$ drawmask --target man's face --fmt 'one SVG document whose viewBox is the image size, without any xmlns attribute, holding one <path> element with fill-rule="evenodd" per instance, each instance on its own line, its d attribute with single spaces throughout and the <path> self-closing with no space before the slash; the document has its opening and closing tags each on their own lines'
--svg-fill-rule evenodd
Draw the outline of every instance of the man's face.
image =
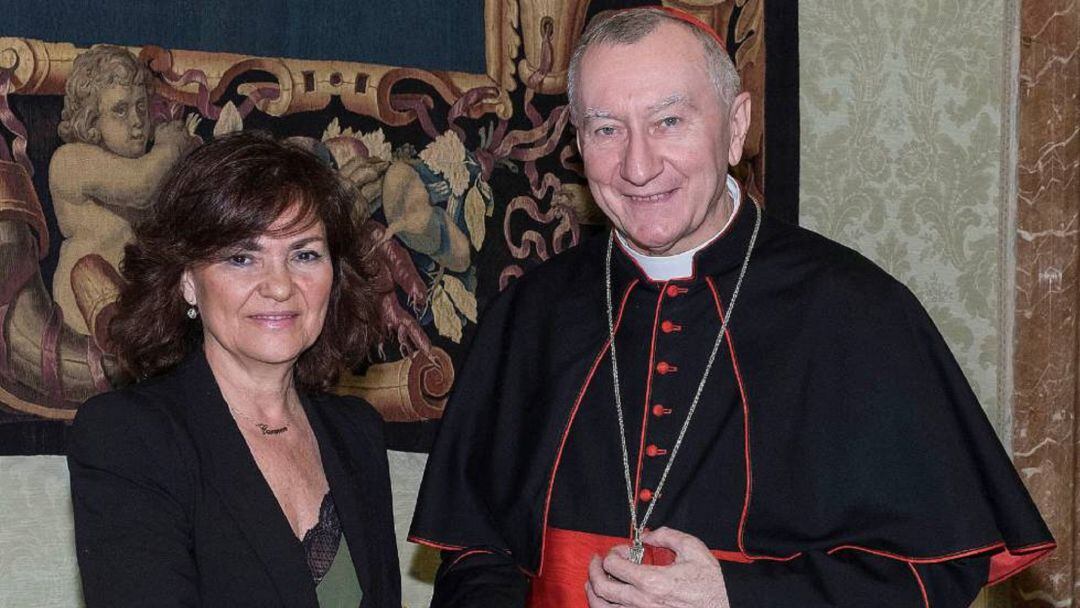
<svg viewBox="0 0 1080 608">
<path fill-rule="evenodd" d="M 148 135 L 148 117 L 147 92 L 145 86 L 111 85 L 101 90 L 98 101 L 99 114 L 96 125 L 101 135 L 100 145 L 115 154 L 130 158 L 136 158 L 145 154 Z"/>
<path fill-rule="evenodd" d="M 578 140 L 591 192 L 599 207 L 635 248 L 649 255 L 671 255 L 684 252 L 708 240 L 724 226 L 728 216 L 722 207 L 725 197 L 727 167 L 741 159 L 743 142 L 749 122 L 749 96 L 743 93 L 728 107 L 724 107 L 708 75 L 701 45 L 689 31 L 679 25 L 666 23 L 632 45 L 604 45 L 591 48 L 582 59 L 579 75 L 579 110 Z"/>
</svg>

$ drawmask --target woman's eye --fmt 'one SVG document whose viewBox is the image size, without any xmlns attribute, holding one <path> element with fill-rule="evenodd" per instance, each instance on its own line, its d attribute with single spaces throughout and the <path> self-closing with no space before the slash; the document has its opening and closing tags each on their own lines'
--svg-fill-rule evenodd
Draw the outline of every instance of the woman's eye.
<svg viewBox="0 0 1080 608">
<path fill-rule="evenodd" d="M 252 260 L 251 256 L 244 254 L 234 254 L 228 257 L 228 261 L 231 265 L 236 266 L 246 266 L 251 264 Z"/>
<path fill-rule="evenodd" d="M 316 261 L 322 258 L 322 254 L 316 251 L 312 250 L 304 250 L 297 253 L 296 257 L 299 261 L 306 262 L 311 262 Z"/>
</svg>

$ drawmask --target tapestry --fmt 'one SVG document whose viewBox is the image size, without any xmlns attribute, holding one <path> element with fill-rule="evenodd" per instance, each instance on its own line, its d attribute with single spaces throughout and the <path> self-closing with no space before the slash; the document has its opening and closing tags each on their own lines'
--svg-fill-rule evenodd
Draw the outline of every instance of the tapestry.
<svg viewBox="0 0 1080 608">
<path fill-rule="evenodd" d="M 565 99 L 568 57 L 588 18 L 628 2 L 484 0 L 485 71 L 481 74 L 356 62 L 281 58 L 153 46 L 84 45 L 22 37 L 0 38 L 0 410 L 0 454 L 63 454 L 66 431 L 82 401 L 112 387 L 120 378 L 106 331 L 123 281 L 118 269 L 134 224 L 147 214 L 157 187 L 182 155 L 210 139 L 245 129 L 269 132 L 313 151 L 354 185 L 362 225 L 357 236 L 371 243 L 378 270 L 375 287 L 379 316 L 388 336 L 367 363 L 344 374 L 336 390 L 368 400 L 385 418 L 392 449 L 426 451 L 485 304 L 524 272 L 602 228 L 605 222 L 585 186 Z M 795 15 L 781 0 L 672 0 L 664 3 L 693 13 L 722 34 L 753 100 L 753 122 L 743 163 L 732 169 L 748 192 L 776 214 L 794 220 L 798 168 Z"/>
</svg>

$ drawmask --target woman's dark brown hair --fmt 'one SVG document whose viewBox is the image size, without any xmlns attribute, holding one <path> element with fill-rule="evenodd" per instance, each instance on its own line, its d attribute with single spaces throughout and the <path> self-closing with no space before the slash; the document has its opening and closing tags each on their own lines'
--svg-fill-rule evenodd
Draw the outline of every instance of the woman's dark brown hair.
<svg viewBox="0 0 1080 608">
<path fill-rule="evenodd" d="M 335 274 L 323 330 L 315 343 L 299 357 L 295 372 L 296 382 L 307 390 L 326 390 L 334 384 L 342 368 L 363 358 L 380 333 L 370 287 L 371 274 L 365 256 L 370 245 L 361 241 L 355 210 L 356 195 L 329 165 L 299 147 L 249 132 L 218 139 L 195 150 L 177 165 L 161 187 L 148 218 L 135 227 L 133 242 L 127 245 L 121 271 L 126 283 L 119 297 L 118 310 L 109 328 L 113 349 L 122 367 L 136 379 L 152 377 L 174 366 L 202 343 L 202 322 L 186 317 L 188 305 L 181 296 L 180 281 L 183 270 L 217 259 L 243 241 L 261 236 L 288 208 L 298 206 L 297 221 L 274 232 L 290 233 L 320 220 L 325 224 L 328 248 Z"/>
</svg>

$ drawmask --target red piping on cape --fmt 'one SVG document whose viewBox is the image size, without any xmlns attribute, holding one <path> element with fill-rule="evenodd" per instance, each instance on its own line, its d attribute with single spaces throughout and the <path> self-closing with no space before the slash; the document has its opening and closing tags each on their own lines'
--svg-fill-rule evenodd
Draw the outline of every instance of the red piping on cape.
<svg viewBox="0 0 1080 608">
<path fill-rule="evenodd" d="M 1014 575 L 1048 556 L 1056 546 L 1056 542 L 1047 542 L 1013 550 L 1005 548 L 1004 552 L 995 553 L 992 557 L 988 577 L 987 585 L 994 585 Z"/>
<path fill-rule="evenodd" d="M 539 565 L 535 576 L 541 576 L 543 566 L 550 504 L 555 479 L 565 444 L 577 412 L 594 375 L 610 346 L 610 336 L 598 354 L 582 387 L 571 411 L 565 426 L 556 456 L 550 475 L 544 506 L 541 533 L 541 549 Z M 635 278 L 629 285 L 623 295 L 613 329 L 616 333 L 623 318 L 624 311 L 630 295 L 639 281 Z"/>
<path fill-rule="evenodd" d="M 658 295 L 651 332 L 651 340 L 648 364 L 648 372 L 642 421 L 633 493 L 633 499 L 637 501 L 641 486 L 641 477 L 645 440 L 650 410 L 651 388 L 654 368 L 657 327 L 659 320 L 661 307 L 667 285 L 671 282 L 665 282 Z M 631 536 L 633 532 L 633 526 L 637 525 L 637 522 L 631 522 Z"/>
<path fill-rule="evenodd" d="M 470 549 L 472 550 L 463 551 L 457 556 L 455 558 L 448 567 L 448 570 L 451 569 L 458 563 L 462 560 L 470 556 L 478 554 L 490 554 L 494 552 L 484 549 Z"/>
<path fill-rule="evenodd" d="M 908 566 L 912 573 L 916 581 L 922 597 L 925 608 L 931 608 L 926 589 L 923 581 L 914 564 L 908 561 Z"/>
<path fill-rule="evenodd" d="M 427 546 L 444 551 L 463 551 L 465 547 L 434 542 L 411 534 L 407 539 L 411 543 Z M 470 549 L 455 557 L 455 558 L 448 568 L 449 570 L 466 558 L 474 555 L 483 554 L 493 554 L 495 551 L 484 549 Z M 517 569 L 527 576 L 533 576 L 533 573 L 517 565 Z"/>
<path fill-rule="evenodd" d="M 743 412 L 744 422 L 744 434 L 745 492 L 744 503 L 738 527 L 737 542 L 740 553 L 748 560 L 790 561 L 802 555 L 801 551 L 789 556 L 752 555 L 746 552 L 744 541 L 745 528 L 752 492 L 752 475 L 749 428 L 750 424 L 748 399 L 730 332 L 723 337 L 727 344 L 731 359 L 733 371 L 738 385 Z M 724 319 L 723 307 L 716 285 L 711 277 L 705 277 L 713 297 L 722 324 Z"/>
<path fill-rule="evenodd" d="M 938 556 L 922 557 L 913 557 L 857 545 L 841 545 L 828 550 L 827 554 L 831 555 L 839 551 L 854 550 L 913 564 L 935 564 L 991 552 L 995 552 L 990 558 L 990 567 L 986 584 L 992 585 L 1004 580 L 1044 558 L 1056 547 L 1056 542 L 1049 542 L 1013 549 L 1009 549 L 1003 541 L 981 547 L 964 550 Z"/>
<path fill-rule="evenodd" d="M 842 550 L 857 550 L 912 564 L 934 564 L 997 550 L 1004 549 L 991 557 L 991 563 L 987 584 L 995 584 L 1013 575 L 1046 556 L 1057 544 L 1053 542 L 1043 543 L 1013 550 L 1007 548 L 1004 542 L 998 542 L 987 546 L 960 551 L 940 556 L 928 557 L 911 557 L 856 545 L 841 545 L 825 551 L 829 555 Z M 802 551 L 786 557 L 751 555 L 745 552 L 744 537 L 745 528 L 752 491 L 752 476 L 749 431 L 749 408 L 743 378 L 738 364 L 731 334 L 724 336 L 728 343 L 732 363 L 742 399 L 744 411 L 744 435 L 746 470 L 746 497 L 738 533 L 738 545 L 741 552 L 750 560 L 759 560 L 788 561 L 801 556 Z M 722 321 L 724 313 L 717 289 L 711 277 L 705 277 L 713 295 Z M 1018 557 L 1041 551 L 1042 553 L 1025 560 Z"/>
<path fill-rule="evenodd" d="M 427 546 L 437 549 L 447 551 L 460 551 L 466 548 L 462 546 L 439 543 L 413 535 L 411 535 L 406 538 L 410 542 Z"/>
</svg>

